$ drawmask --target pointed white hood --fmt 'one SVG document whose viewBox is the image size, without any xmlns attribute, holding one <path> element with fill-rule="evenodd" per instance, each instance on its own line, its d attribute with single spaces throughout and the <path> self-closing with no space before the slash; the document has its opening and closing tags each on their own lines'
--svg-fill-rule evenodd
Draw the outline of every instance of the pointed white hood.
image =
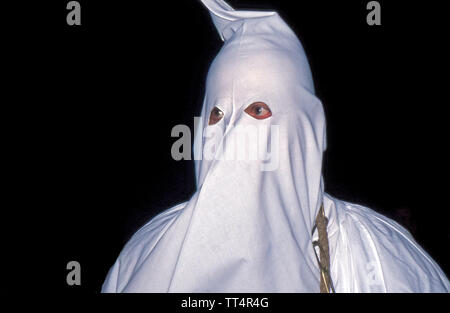
<svg viewBox="0 0 450 313">
<path fill-rule="evenodd" d="M 322 200 L 321 168 L 323 151 L 325 147 L 325 121 L 321 102 L 315 97 L 311 73 L 305 53 L 298 39 L 276 12 L 235 11 L 222 1 L 202 1 L 208 8 L 224 44 L 209 70 L 202 113 L 203 125 L 207 125 L 211 110 L 215 106 L 224 111 L 224 118 L 213 127 L 221 128 L 223 134 L 222 151 L 229 151 L 231 145 L 239 140 L 239 127 L 266 127 L 268 134 L 258 133 L 259 149 L 271 152 L 269 160 L 274 164 L 272 169 L 262 170 L 261 160 L 205 160 L 204 156 L 197 164 L 197 178 L 200 195 L 195 208 L 195 228 L 189 233 L 192 242 L 191 251 L 207 251 L 211 254 L 198 254 L 203 263 L 190 257 L 178 264 L 191 269 L 198 266 L 198 270 L 205 274 L 204 279 L 217 279 L 215 275 L 224 275 L 225 281 L 217 280 L 217 286 L 212 290 L 263 291 L 310 291 L 318 289 L 318 270 L 311 242 L 311 231 Z M 271 108 L 272 116 L 265 120 L 256 120 L 244 112 L 247 106 L 256 101 L 264 102 Z M 204 151 L 208 138 L 199 135 L 196 139 L 196 152 Z M 272 126 L 280 127 L 277 134 Z M 210 270 L 205 271 L 205 264 L 209 264 Z M 200 272 L 194 271 L 197 278 Z M 224 272 L 223 267 L 230 269 Z"/>
</svg>

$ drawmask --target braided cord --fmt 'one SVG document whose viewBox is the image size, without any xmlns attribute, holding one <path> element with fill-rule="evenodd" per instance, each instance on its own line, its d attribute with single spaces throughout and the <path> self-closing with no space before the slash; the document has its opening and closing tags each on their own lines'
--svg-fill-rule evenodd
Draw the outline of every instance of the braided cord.
<svg viewBox="0 0 450 313">
<path fill-rule="evenodd" d="M 320 272 L 320 293 L 335 293 L 334 285 L 333 284 L 330 273 L 330 263 L 329 246 L 327 230 L 328 219 L 326 218 L 324 210 L 323 203 L 322 204 L 316 218 L 315 224 L 312 230 L 312 235 L 317 228 L 318 234 L 318 240 L 313 242 L 313 247 L 316 258 L 319 266 Z M 320 255 L 320 259 L 317 253 L 315 247 L 319 247 Z"/>
</svg>

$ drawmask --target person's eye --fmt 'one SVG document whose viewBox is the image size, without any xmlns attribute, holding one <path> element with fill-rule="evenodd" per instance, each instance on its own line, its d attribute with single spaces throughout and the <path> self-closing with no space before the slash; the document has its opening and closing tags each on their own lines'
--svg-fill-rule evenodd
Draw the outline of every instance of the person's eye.
<svg viewBox="0 0 450 313">
<path fill-rule="evenodd" d="M 213 125 L 220 121 L 223 118 L 224 114 L 219 108 L 215 107 L 214 107 L 211 112 L 208 125 Z"/>
<path fill-rule="evenodd" d="M 268 105 L 263 102 L 254 102 L 247 107 L 244 112 L 256 119 L 265 119 L 273 115 Z"/>
</svg>

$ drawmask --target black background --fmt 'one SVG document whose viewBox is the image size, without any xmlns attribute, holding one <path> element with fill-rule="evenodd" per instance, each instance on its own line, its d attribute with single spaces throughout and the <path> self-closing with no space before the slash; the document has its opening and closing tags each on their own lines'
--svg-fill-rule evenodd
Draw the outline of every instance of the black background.
<svg viewBox="0 0 450 313">
<path fill-rule="evenodd" d="M 66 1 L 39 3 L 22 10 L 19 18 L 9 24 L 11 30 L 21 30 L 20 35 L 10 31 L 19 53 L 7 60 L 16 68 L 9 81 L 19 83 L 12 105 L 14 113 L 8 115 L 21 121 L 6 134 L 20 135 L 22 140 L 13 142 L 24 150 L 15 158 L 19 163 L 15 177 L 20 187 L 13 208 L 20 216 L 17 227 L 23 232 L 22 221 L 32 225 L 33 236 L 24 246 L 29 265 L 25 275 L 38 274 L 53 291 L 98 293 L 108 271 L 125 243 L 136 230 L 158 212 L 189 199 L 195 189 L 193 161 L 173 161 L 170 154 L 171 145 L 176 139 L 169 136 L 172 126 L 186 123 L 192 130 L 194 117 L 200 112 L 207 70 L 221 43 L 207 11 L 198 0 L 178 1 L 81 1 L 81 26 L 67 26 L 66 21 Z M 325 155 L 324 170 L 326 191 L 339 198 L 364 205 L 395 219 L 410 229 L 416 239 L 446 272 L 450 273 L 448 249 L 450 240 L 445 188 L 446 151 L 444 101 L 439 94 L 446 91 L 438 75 L 441 70 L 440 45 L 445 39 L 436 24 L 439 6 L 430 2 L 416 4 L 406 1 L 381 1 L 382 26 L 367 26 L 367 1 L 229 1 L 234 7 L 276 10 L 297 33 L 308 55 L 318 96 L 324 104 L 327 120 L 328 149 Z M 72 260 L 80 261 L 82 269 L 82 286 L 66 285 L 66 263 Z M 402 218 L 400 211 L 409 213 L 409 219 Z M 37 261 L 42 267 L 33 268 Z"/>
</svg>

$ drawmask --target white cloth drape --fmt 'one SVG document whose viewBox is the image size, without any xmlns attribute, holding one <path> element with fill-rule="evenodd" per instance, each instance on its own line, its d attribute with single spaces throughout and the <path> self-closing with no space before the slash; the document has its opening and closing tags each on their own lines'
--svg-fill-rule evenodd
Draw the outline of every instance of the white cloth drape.
<svg viewBox="0 0 450 313">
<path fill-rule="evenodd" d="M 329 221 L 328 231 L 330 244 L 331 274 L 337 292 L 449 292 L 450 283 L 437 265 L 415 242 L 406 230 L 391 220 L 363 207 L 337 200 L 323 192 L 322 167 L 322 155 L 326 147 L 326 124 L 321 102 L 315 95 L 311 72 L 301 43 L 276 12 L 235 11 L 222 0 L 202 0 L 211 14 L 224 44 L 209 70 L 202 113 L 202 131 L 195 139 L 195 150 L 197 157 L 215 142 L 221 148 L 214 151 L 214 158 L 196 160 L 197 191 L 188 202 L 176 206 L 158 215 L 136 233 L 126 245 L 110 271 L 103 286 L 102 292 L 319 292 L 319 271 L 313 248 L 311 231 L 322 201 Z M 242 126 L 259 130 L 257 151 L 263 158 L 228 159 L 223 156 L 240 140 Z M 248 105 L 258 101 L 266 103 L 272 111 L 272 116 L 262 120 L 254 119 L 243 111 Z M 206 126 L 210 112 L 215 105 L 224 112 L 224 118 L 214 126 Z M 263 170 L 261 165 L 271 163 L 274 167 Z"/>
</svg>

